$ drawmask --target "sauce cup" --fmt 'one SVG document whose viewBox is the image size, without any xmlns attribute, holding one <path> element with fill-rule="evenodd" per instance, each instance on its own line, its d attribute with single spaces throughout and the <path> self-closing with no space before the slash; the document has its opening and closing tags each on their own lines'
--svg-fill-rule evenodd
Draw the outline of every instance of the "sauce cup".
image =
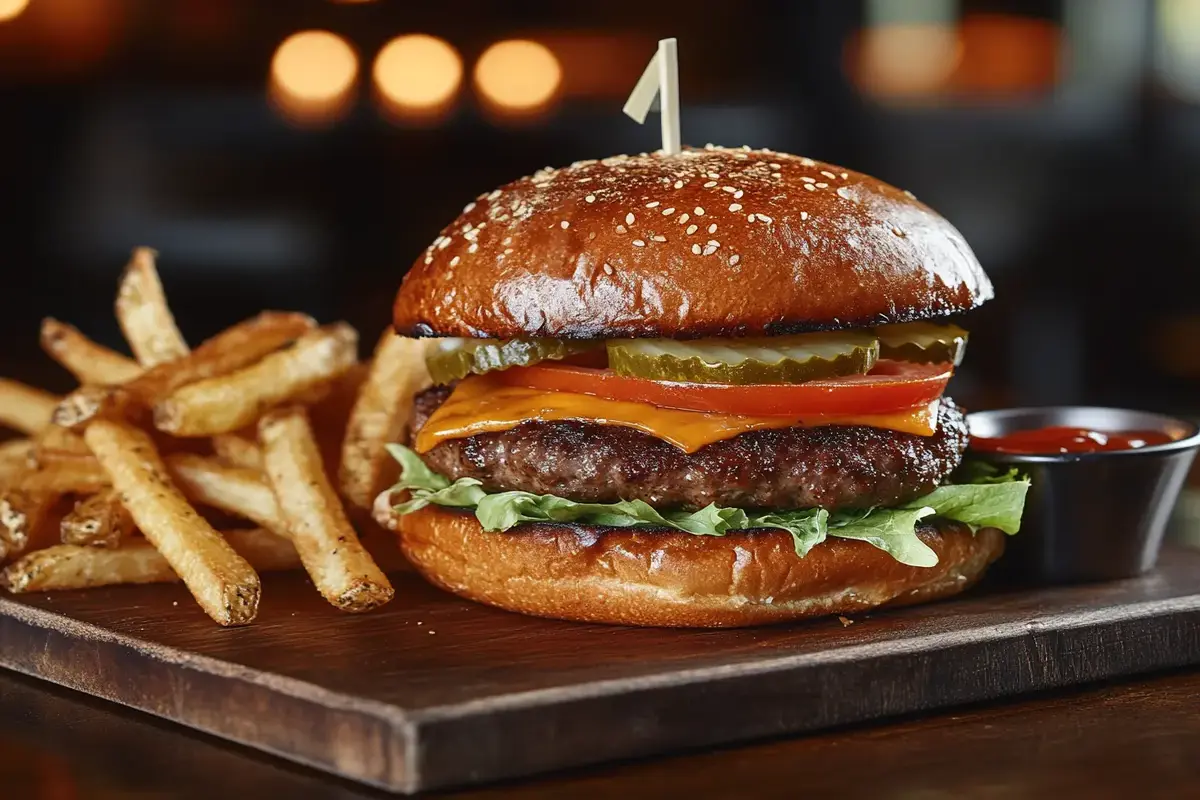
<svg viewBox="0 0 1200 800">
<path fill-rule="evenodd" d="M 1065 426 L 1110 432 L 1158 431 L 1170 436 L 1170 442 L 1132 449 L 1082 453 L 1019 454 L 969 449 L 966 456 L 1006 470 L 1015 467 L 1032 480 L 1019 533 L 1009 538 L 1006 554 L 996 566 L 1000 574 L 1025 583 L 1046 584 L 1111 580 L 1137 576 L 1155 567 L 1166 526 L 1200 442 L 1200 428 L 1192 422 L 1147 412 L 1100 407 L 1062 406 L 1005 409 L 968 414 L 968 424 L 972 437 L 999 437 L 1019 431 L 1055 426 Z"/>
</svg>

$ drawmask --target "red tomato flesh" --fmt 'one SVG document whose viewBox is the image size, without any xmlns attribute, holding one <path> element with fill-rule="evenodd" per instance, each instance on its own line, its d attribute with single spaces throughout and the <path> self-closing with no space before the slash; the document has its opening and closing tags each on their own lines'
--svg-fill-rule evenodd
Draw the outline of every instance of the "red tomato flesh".
<svg viewBox="0 0 1200 800">
<path fill-rule="evenodd" d="M 610 370 L 548 362 L 525 367 L 515 367 L 494 373 L 496 380 L 507 385 L 591 395 L 619 401 L 638 402 L 673 409 L 750 416 L 796 416 L 810 414 L 834 414 L 857 415 L 895 412 L 930 403 L 942 395 L 953 371 L 951 364 L 919 364 L 881 359 L 870 373 L 794 384 L 726 385 L 665 382 L 617 375 Z"/>
</svg>

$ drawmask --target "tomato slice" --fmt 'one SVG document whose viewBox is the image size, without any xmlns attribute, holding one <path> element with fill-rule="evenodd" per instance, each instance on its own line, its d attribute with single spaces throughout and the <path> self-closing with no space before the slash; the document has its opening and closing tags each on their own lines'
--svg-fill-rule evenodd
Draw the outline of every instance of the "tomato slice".
<svg viewBox="0 0 1200 800">
<path fill-rule="evenodd" d="M 881 359 L 871 373 L 795 384 L 723 385 L 664 382 L 617 375 L 610 370 L 548 362 L 525 367 L 515 367 L 494 373 L 497 381 L 507 385 L 591 395 L 614 400 L 645 403 L 661 407 L 693 411 L 751 416 L 796 416 L 808 414 L 872 414 L 899 411 L 929 403 L 941 396 L 953 372 L 951 364 L 920 364 Z"/>
</svg>

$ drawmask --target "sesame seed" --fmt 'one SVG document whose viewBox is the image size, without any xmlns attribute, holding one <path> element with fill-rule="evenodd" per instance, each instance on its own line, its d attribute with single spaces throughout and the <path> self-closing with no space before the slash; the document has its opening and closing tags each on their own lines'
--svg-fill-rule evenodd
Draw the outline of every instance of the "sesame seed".
<svg viewBox="0 0 1200 800">
<path fill-rule="evenodd" d="M 652 201 L 646 204 L 646 208 L 654 208 L 660 205 L 660 201 Z"/>
<path fill-rule="evenodd" d="M 740 259 L 740 255 L 734 254 L 736 255 L 731 256 L 729 260 L 729 265 L 733 266 L 739 263 Z"/>
<path fill-rule="evenodd" d="M 486 195 L 486 200 L 493 201 L 499 198 L 501 194 L 501 190 L 497 189 Z"/>
<path fill-rule="evenodd" d="M 908 190 L 904 190 L 904 194 L 911 199 L 916 199 L 916 196 L 912 192 Z"/>
<path fill-rule="evenodd" d="M 748 217 L 747 218 L 748 222 L 752 223 L 754 222 L 756 218 L 756 214 L 752 213 L 751 213 L 746 216 Z"/>
<path fill-rule="evenodd" d="M 630 212 L 625 216 L 625 221 L 627 225 L 633 225 L 636 219 L 634 214 Z"/>
<path fill-rule="evenodd" d="M 451 267 L 457 266 L 460 262 L 460 257 L 456 255 L 451 259 L 450 264 Z"/>
<path fill-rule="evenodd" d="M 472 254 L 478 251 L 478 243 L 472 243 L 468 248 L 467 252 Z"/>
<path fill-rule="evenodd" d="M 836 177 L 834 173 L 824 170 L 822 170 L 820 174 L 830 179 L 835 179 Z"/>
<path fill-rule="evenodd" d="M 768 225 L 773 223 L 773 218 L 764 214 L 758 213 L 758 219 L 768 224 Z"/>
<path fill-rule="evenodd" d="M 718 227 L 716 223 L 711 223 L 707 230 L 709 234 L 715 233 Z"/>
<path fill-rule="evenodd" d="M 740 203 L 735 203 L 730 204 L 728 211 L 732 212 L 736 212 L 740 211 L 743 207 Z"/>
<path fill-rule="evenodd" d="M 721 176 L 719 173 L 713 172 L 707 172 L 706 176 L 714 180 L 719 180 Z"/>
<path fill-rule="evenodd" d="M 432 261 L 432 255 L 426 255 L 424 258 L 424 264 L 429 265 Z"/>
<path fill-rule="evenodd" d="M 748 159 L 748 155 L 745 153 L 735 153 L 734 155 L 735 159 L 744 160 Z"/>
<path fill-rule="evenodd" d="M 510 253 L 514 252 L 513 248 L 509 247 L 511 248 L 507 248 L 503 251 L 505 255 L 512 254 Z"/>
<path fill-rule="evenodd" d="M 444 249 L 450 245 L 451 241 L 450 237 L 443 237 L 443 239 L 439 242 L 437 246 L 438 250 Z"/>
<path fill-rule="evenodd" d="M 469 202 L 463 209 L 463 213 L 470 213 L 476 206 L 476 202 Z"/>
<path fill-rule="evenodd" d="M 776 162 L 770 162 L 769 167 L 775 170 L 780 170 L 781 168 L 781 164 Z"/>
<path fill-rule="evenodd" d="M 721 190 L 729 193 L 733 193 L 737 191 L 736 187 L 730 186 L 723 186 Z"/>
<path fill-rule="evenodd" d="M 637 247 L 645 247 L 645 242 L 640 239 L 636 239 L 631 243 Z"/>
<path fill-rule="evenodd" d="M 668 207 L 662 211 L 662 216 L 669 216 L 675 213 L 675 207 Z"/>
<path fill-rule="evenodd" d="M 782 178 L 782 174 L 780 172 L 776 172 L 771 174 L 771 177 L 775 179 L 780 179 Z"/>
<path fill-rule="evenodd" d="M 809 191 L 815 191 L 816 187 L 812 184 L 810 183 L 806 183 L 803 188 Z"/>
<path fill-rule="evenodd" d="M 802 181 L 809 184 L 815 183 L 815 179 L 808 176 L 803 176 L 799 179 Z"/>
<path fill-rule="evenodd" d="M 744 194 L 743 190 L 739 190 L 734 193 L 734 198 L 736 199 L 740 199 Z"/>
<path fill-rule="evenodd" d="M 750 152 L 751 150 L 750 146 L 748 145 L 743 145 L 742 144 L 741 149 L 746 152 Z"/>
<path fill-rule="evenodd" d="M 893 227 L 892 230 L 893 234 L 900 237 L 904 237 L 905 235 L 904 231 L 897 227 Z"/>
<path fill-rule="evenodd" d="M 694 234 L 699 228 L 694 224 L 691 225 L 690 224 L 686 230 L 686 234 L 690 235 Z"/>
<path fill-rule="evenodd" d="M 711 188 L 717 186 L 717 182 L 715 181 L 709 181 L 704 184 L 704 188 Z"/>
<path fill-rule="evenodd" d="M 612 267 L 607 263 L 603 263 L 603 270 L 606 275 L 612 275 L 614 271 Z"/>
<path fill-rule="evenodd" d="M 502 242 L 503 245 L 508 245 L 512 243 L 512 238 L 513 237 L 509 236 L 504 238 Z"/>
<path fill-rule="evenodd" d="M 658 242 L 666 242 L 667 240 L 665 236 L 659 235 L 652 235 L 651 240 Z"/>
<path fill-rule="evenodd" d="M 570 224 L 568 220 L 564 220 L 560 222 L 560 224 L 561 228 L 565 230 L 569 228 Z"/>
<path fill-rule="evenodd" d="M 472 241 L 476 239 L 479 233 L 479 229 L 466 230 L 463 235 L 466 240 Z"/>
<path fill-rule="evenodd" d="M 807 220 L 809 216 L 807 211 L 801 211 L 801 220 Z"/>
<path fill-rule="evenodd" d="M 691 249 L 694 255 L 699 255 L 702 253 L 702 247 L 698 244 L 693 244 Z"/>
<path fill-rule="evenodd" d="M 842 179 L 847 179 L 848 177 L 848 172 L 843 172 L 839 174 Z"/>
<path fill-rule="evenodd" d="M 703 216 L 705 212 L 702 207 L 698 206 L 694 208 L 694 213 L 698 216 Z"/>
<path fill-rule="evenodd" d="M 838 188 L 836 192 L 838 196 L 844 199 L 852 199 L 853 196 L 851 192 L 848 188 L 843 186 Z"/>
<path fill-rule="evenodd" d="M 716 251 L 720 247 L 720 243 L 715 241 L 709 241 L 703 251 L 703 255 L 710 255 Z"/>
<path fill-rule="evenodd" d="M 821 189 L 829 188 L 828 187 L 828 183 L 823 182 L 819 182 L 815 184 L 816 188 Z"/>
<path fill-rule="evenodd" d="M 680 224 L 686 223 L 689 218 L 690 220 L 690 215 L 686 212 L 682 213 L 677 220 Z"/>
<path fill-rule="evenodd" d="M 588 203 L 594 203 L 596 199 L 595 195 L 594 194 L 590 194 L 585 197 L 585 201 Z"/>
<path fill-rule="evenodd" d="M 683 188 L 684 184 L 684 182 L 680 180 L 677 180 L 674 184 L 674 189 L 679 189 Z"/>
<path fill-rule="evenodd" d="M 616 231 L 621 234 L 627 233 L 627 228 L 623 225 L 619 224 L 616 227 Z"/>
</svg>

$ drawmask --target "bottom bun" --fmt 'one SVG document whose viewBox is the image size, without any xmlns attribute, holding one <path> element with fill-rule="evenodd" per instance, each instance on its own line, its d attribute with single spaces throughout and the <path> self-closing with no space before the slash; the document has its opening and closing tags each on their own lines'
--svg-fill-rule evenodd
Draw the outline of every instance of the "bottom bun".
<svg viewBox="0 0 1200 800">
<path fill-rule="evenodd" d="M 431 582 L 466 598 L 520 613 L 553 618 L 613 624 L 676 627 L 734 627 L 768 624 L 818 616 L 859 612 L 881 606 L 919 603 L 954 595 L 973 585 L 1004 550 L 1004 533 L 993 528 L 972 532 L 964 525 L 952 522 L 922 523 L 918 536 L 938 554 L 938 564 L 932 568 L 908 567 L 868 543 L 831 537 L 800 559 L 795 554 L 792 537 L 784 531 L 762 530 L 701 537 L 682 532 L 549 523 L 527 524 L 508 532 L 486 532 L 472 513 L 429 506 L 398 519 L 401 545 L 410 562 Z"/>
</svg>

